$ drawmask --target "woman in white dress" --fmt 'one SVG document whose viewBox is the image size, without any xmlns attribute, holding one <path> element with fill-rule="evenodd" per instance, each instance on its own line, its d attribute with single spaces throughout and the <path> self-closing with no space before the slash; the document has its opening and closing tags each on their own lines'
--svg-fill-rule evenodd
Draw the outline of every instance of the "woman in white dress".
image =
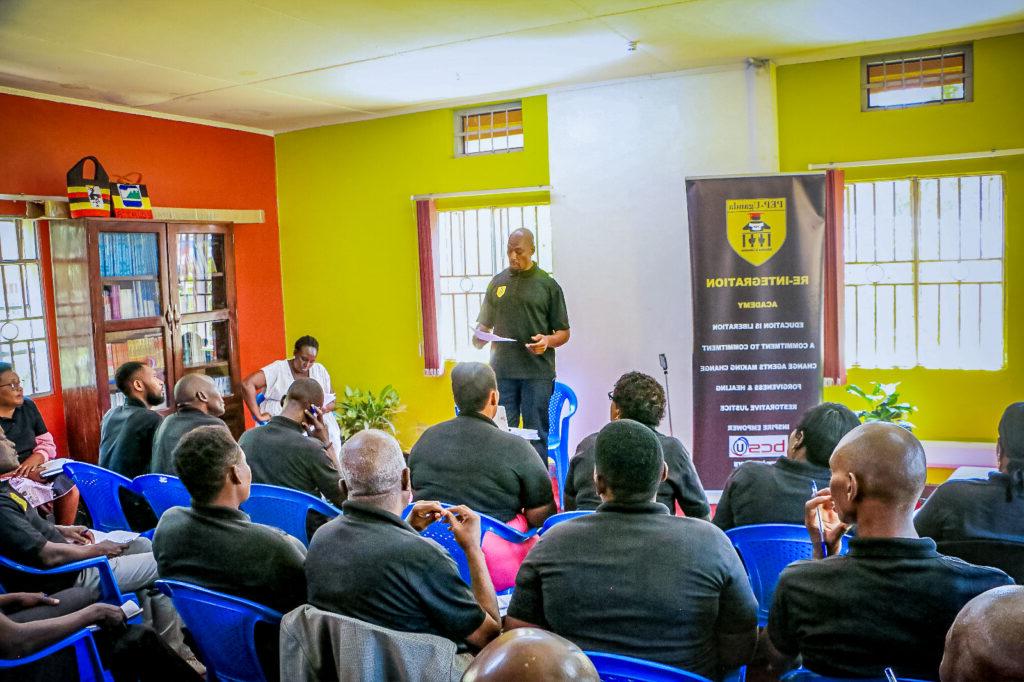
<svg viewBox="0 0 1024 682">
<path fill-rule="evenodd" d="M 254 419 L 259 422 L 265 422 L 282 412 L 282 401 L 292 383 L 299 378 L 312 378 L 322 387 L 325 395 L 323 409 L 325 423 L 336 454 L 341 452 L 341 432 L 334 413 L 336 399 L 329 374 L 324 366 L 316 361 L 320 344 L 313 336 L 305 335 L 295 341 L 292 358 L 275 361 L 244 379 L 242 386 L 244 400 Z M 257 405 L 256 398 L 262 392 L 265 399 Z"/>
</svg>

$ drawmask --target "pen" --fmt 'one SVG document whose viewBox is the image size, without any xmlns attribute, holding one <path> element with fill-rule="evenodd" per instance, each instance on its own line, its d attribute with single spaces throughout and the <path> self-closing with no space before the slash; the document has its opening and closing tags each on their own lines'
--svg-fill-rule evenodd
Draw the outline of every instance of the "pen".
<svg viewBox="0 0 1024 682">
<path fill-rule="evenodd" d="M 816 513 L 817 521 L 821 543 L 822 554 L 823 558 L 828 556 L 828 551 L 821 514 L 821 508 L 820 505 L 816 508 Z M 812 480 L 811 483 L 812 493 L 812 497 L 817 496 L 818 490 L 816 482 Z"/>
<path fill-rule="evenodd" d="M 899 682 L 892 669 L 893 668 L 885 668 L 884 672 L 887 682 Z"/>
</svg>

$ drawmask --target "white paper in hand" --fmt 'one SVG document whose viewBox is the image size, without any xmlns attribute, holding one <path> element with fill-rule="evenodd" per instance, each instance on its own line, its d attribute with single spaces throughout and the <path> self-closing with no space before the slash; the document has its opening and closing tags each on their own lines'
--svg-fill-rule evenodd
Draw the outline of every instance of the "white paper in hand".
<svg viewBox="0 0 1024 682">
<path fill-rule="evenodd" d="M 125 615 L 126 619 L 131 619 L 138 615 L 143 613 L 143 609 L 133 600 L 129 599 L 121 605 L 121 609 Z"/>
<path fill-rule="evenodd" d="M 117 543 L 124 544 L 129 543 L 140 536 L 140 533 L 122 530 L 106 532 L 97 531 L 93 530 L 92 533 L 96 543 L 106 540 Z"/>
<path fill-rule="evenodd" d="M 470 326 L 475 337 L 486 342 L 516 342 L 516 340 L 510 338 L 502 337 L 491 332 L 484 331 L 476 328 L 471 325 Z"/>
</svg>

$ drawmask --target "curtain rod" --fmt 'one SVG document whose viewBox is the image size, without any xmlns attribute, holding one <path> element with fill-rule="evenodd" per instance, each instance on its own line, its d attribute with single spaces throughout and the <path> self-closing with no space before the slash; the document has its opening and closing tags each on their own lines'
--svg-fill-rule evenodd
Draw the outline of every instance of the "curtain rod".
<svg viewBox="0 0 1024 682">
<path fill-rule="evenodd" d="M 835 162 L 808 164 L 808 170 L 825 170 L 829 169 L 896 165 L 964 160 L 1020 155 L 1024 153 L 1024 148 L 1007 149 L 936 155 L 846 162 Z"/>
<path fill-rule="evenodd" d="M 493 195 L 548 191 L 553 190 L 551 185 L 536 186 L 513 188 L 487 190 L 467 191 L 443 193 L 424 194 L 411 196 L 411 200 L 415 201 L 436 199 Z"/>
</svg>

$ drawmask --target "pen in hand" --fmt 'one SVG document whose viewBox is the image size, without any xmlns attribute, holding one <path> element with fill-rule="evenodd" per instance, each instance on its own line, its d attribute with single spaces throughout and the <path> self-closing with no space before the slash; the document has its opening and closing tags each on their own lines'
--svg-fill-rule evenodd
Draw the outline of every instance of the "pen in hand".
<svg viewBox="0 0 1024 682">
<path fill-rule="evenodd" d="M 828 551 L 822 519 L 821 512 L 821 506 L 819 505 L 816 509 L 816 515 L 821 544 L 822 556 L 824 558 L 828 556 Z M 812 498 L 818 495 L 818 489 L 815 481 L 811 481 L 812 494 Z"/>
</svg>

